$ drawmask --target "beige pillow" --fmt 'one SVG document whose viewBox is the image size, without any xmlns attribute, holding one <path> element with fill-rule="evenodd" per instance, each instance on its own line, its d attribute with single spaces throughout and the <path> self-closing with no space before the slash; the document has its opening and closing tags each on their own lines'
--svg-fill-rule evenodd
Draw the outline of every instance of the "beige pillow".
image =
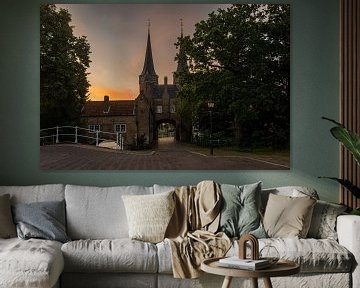
<svg viewBox="0 0 360 288">
<path fill-rule="evenodd" d="M 266 208 L 263 221 L 264 227 L 269 237 L 290 238 L 297 237 L 302 238 L 306 238 L 310 225 L 312 214 L 316 200 L 308 196 L 304 197 L 293 197 L 270 194 Z"/>
<path fill-rule="evenodd" d="M 16 231 L 15 224 L 14 224 L 12 215 L 11 210 L 10 198 L 9 194 L 5 194 L 5 195 L 0 196 L 0 238 L 12 238 L 17 236 Z"/>
<path fill-rule="evenodd" d="M 174 191 L 151 195 L 126 195 L 122 196 L 126 212 L 129 229 L 129 238 L 153 243 L 157 243 L 162 241 L 168 225 L 174 211 L 175 203 L 173 196 Z"/>
</svg>

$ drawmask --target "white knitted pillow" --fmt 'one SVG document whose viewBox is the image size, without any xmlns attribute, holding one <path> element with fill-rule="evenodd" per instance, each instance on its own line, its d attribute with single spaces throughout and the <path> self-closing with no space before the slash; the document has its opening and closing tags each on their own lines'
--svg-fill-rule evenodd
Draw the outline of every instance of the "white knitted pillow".
<svg viewBox="0 0 360 288">
<path fill-rule="evenodd" d="M 157 243 L 162 241 L 168 225 L 174 211 L 175 203 L 173 196 L 174 191 L 152 195 L 126 195 L 122 196 L 126 212 L 129 229 L 129 238 L 153 243 Z"/>
</svg>

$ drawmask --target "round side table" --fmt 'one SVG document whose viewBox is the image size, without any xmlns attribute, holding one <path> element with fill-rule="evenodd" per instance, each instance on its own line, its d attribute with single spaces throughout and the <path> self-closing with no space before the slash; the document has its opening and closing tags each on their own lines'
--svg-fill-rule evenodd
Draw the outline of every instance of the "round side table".
<svg viewBox="0 0 360 288">
<path fill-rule="evenodd" d="M 264 282 L 266 288 L 272 288 L 270 277 L 274 277 L 287 276 L 299 273 L 300 271 L 300 266 L 294 262 L 286 260 L 280 260 L 275 264 L 268 268 L 259 270 L 249 270 L 233 268 L 224 267 L 220 266 L 218 260 L 222 258 L 211 258 L 203 261 L 201 265 L 201 270 L 208 273 L 212 274 L 221 275 L 225 277 L 221 288 L 229 288 L 233 277 L 250 278 L 252 279 L 253 287 L 258 288 L 258 278 L 263 278 Z"/>
</svg>

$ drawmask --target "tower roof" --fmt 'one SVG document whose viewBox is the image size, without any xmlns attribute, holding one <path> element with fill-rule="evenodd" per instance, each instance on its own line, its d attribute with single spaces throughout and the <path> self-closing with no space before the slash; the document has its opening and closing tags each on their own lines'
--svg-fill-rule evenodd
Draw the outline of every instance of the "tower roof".
<svg viewBox="0 0 360 288">
<path fill-rule="evenodd" d="M 189 72 L 189 68 L 187 62 L 187 58 L 183 48 L 182 48 L 183 32 L 183 23 L 182 19 L 180 19 L 181 23 L 181 34 L 180 39 L 178 38 L 180 42 L 179 48 L 179 52 L 177 55 L 177 68 L 175 72 L 173 73 L 174 77 L 174 84 L 180 84 L 180 76 L 183 75 L 188 74 Z"/>
<path fill-rule="evenodd" d="M 147 44 L 145 57 L 143 69 L 141 75 L 157 75 L 155 71 L 152 54 L 151 42 L 150 35 L 150 31 L 148 31 Z"/>
</svg>

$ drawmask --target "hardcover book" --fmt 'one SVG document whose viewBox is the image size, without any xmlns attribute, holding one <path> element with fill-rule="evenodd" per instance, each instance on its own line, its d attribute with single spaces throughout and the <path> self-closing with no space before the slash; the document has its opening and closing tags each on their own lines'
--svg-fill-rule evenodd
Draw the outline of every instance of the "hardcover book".
<svg viewBox="0 0 360 288">
<path fill-rule="evenodd" d="M 219 260 L 219 265 L 223 267 L 236 268 L 240 269 L 255 270 L 263 269 L 268 267 L 272 264 L 269 260 L 265 259 L 254 260 L 250 259 L 241 259 L 237 256 L 227 258 L 223 258 Z"/>
</svg>

